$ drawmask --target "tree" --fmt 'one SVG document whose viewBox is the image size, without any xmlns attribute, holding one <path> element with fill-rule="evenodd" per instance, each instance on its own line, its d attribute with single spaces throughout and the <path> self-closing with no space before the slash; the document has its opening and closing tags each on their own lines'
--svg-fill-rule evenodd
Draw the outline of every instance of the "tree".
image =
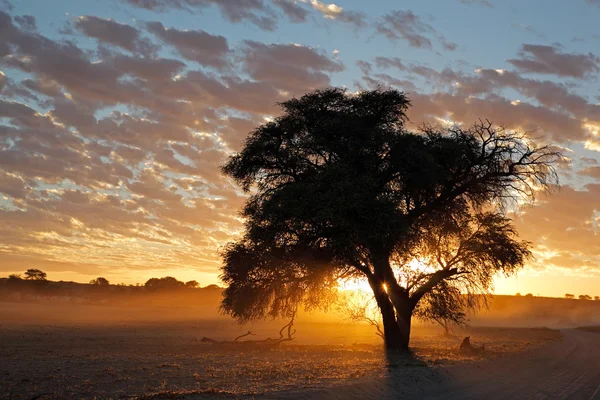
<svg viewBox="0 0 600 400">
<path fill-rule="evenodd" d="M 17 281 L 22 280 L 22 278 L 20 274 L 11 274 L 8 276 L 8 280 Z"/>
<path fill-rule="evenodd" d="M 525 295 L 525 297 L 530 298 L 534 297 L 532 293 L 529 293 Z"/>
<path fill-rule="evenodd" d="M 212 285 L 208 285 L 202 289 L 209 290 L 221 290 L 223 289 L 219 286 L 215 284 L 210 284 Z"/>
<path fill-rule="evenodd" d="M 564 297 L 567 299 L 574 299 L 575 297 L 575 295 L 574 294 L 570 294 L 566 293 Z"/>
<path fill-rule="evenodd" d="M 102 277 L 97 277 L 99 278 L 94 279 L 89 282 L 91 285 L 100 286 L 109 286 L 109 282 L 106 278 Z"/>
<path fill-rule="evenodd" d="M 195 280 L 192 280 L 185 283 L 185 286 L 189 288 L 197 288 L 199 287 L 199 283 Z"/>
<path fill-rule="evenodd" d="M 587 295 L 579 295 L 579 299 L 582 300 L 591 300 L 592 298 L 591 296 Z"/>
<path fill-rule="evenodd" d="M 29 269 L 24 273 L 26 281 L 27 280 L 44 281 L 46 280 L 47 274 L 44 272 L 38 269 Z"/>
<path fill-rule="evenodd" d="M 157 278 L 152 278 L 147 281 L 144 286 L 149 291 L 172 290 L 180 289 L 186 286 L 182 281 L 180 281 L 175 278 L 167 276 L 169 277 Z"/>
<path fill-rule="evenodd" d="M 600 296 L 595 296 L 594 299 L 595 300 L 597 301 L 600 300 Z"/>
<path fill-rule="evenodd" d="M 520 292 L 517 292 L 515 296 L 517 297 L 521 297 L 522 296 Z"/>
<path fill-rule="evenodd" d="M 406 111 L 410 103 L 403 93 L 393 90 L 364 91 L 352 96 L 341 89 L 332 88 L 318 91 L 281 103 L 284 114 L 256 128 L 248 137 L 241 152 L 232 156 L 221 169 L 251 195 L 244 206 L 245 232 L 241 239 L 228 245 L 222 253 L 224 262 L 221 278 L 227 285 L 221 306 L 222 310 L 242 322 L 258 318 L 291 316 L 301 304 L 307 309 L 326 308 L 340 278 L 356 277 L 368 280 L 382 317 L 385 342 L 388 349 L 408 349 L 412 316 L 422 300 L 443 282 L 454 282 L 475 292 L 487 292 L 493 275 L 499 272 L 510 274 L 522 267 L 529 255 L 526 243 L 518 241 L 510 220 L 504 217 L 505 206 L 517 198 L 532 199 L 539 188 L 548 189 L 558 182 L 554 164 L 561 155 L 548 146 L 537 146 L 521 134 L 494 127 L 490 122 L 481 122 L 468 129 L 458 127 L 445 130 L 425 127 L 418 134 L 405 130 Z M 422 274 L 409 286 L 394 270 L 409 270 L 408 256 L 414 247 L 432 247 L 427 242 L 428 232 L 441 225 L 451 233 L 451 241 L 464 240 L 469 244 L 456 259 L 443 254 L 441 261 Z M 463 235 L 452 231 L 457 226 L 470 227 Z M 405 264 L 392 264 L 393 257 Z"/>
</svg>

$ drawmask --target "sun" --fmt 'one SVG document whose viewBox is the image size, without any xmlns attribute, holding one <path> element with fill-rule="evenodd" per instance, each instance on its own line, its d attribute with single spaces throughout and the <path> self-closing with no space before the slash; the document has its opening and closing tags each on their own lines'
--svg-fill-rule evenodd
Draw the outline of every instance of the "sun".
<svg viewBox="0 0 600 400">
<path fill-rule="evenodd" d="M 366 278 L 355 278 L 351 279 L 339 280 L 339 286 L 341 290 L 355 291 L 372 292 L 369 282 Z M 422 261 L 417 259 L 413 259 L 407 264 L 409 273 L 430 273 L 435 272 L 435 268 L 434 268 Z M 391 265 L 396 272 L 398 280 L 401 285 L 406 284 L 406 277 L 403 277 L 398 266 Z M 387 293 L 387 288 L 384 283 L 384 289 Z"/>
</svg>

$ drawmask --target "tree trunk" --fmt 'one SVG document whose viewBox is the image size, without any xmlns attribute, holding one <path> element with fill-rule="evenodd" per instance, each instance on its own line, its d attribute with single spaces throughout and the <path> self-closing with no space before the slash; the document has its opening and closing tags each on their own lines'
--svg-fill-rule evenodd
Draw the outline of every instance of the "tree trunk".
<svg viewBox="0 0 600 400">
<path fill-rule="evenodd" d="M 408 300 L 402 302 L 401 297 L 394 296 L 398 307 L 392 301 L 390 294 L 384 288 L 384 283 L 372 277 L 369 281 L 382 316 L 384 332 L 384 341 L 386 349 L 397 351 L 408 351 L 410 335 L 412 312 Z"/>
<path fill-rule="evenodd" d="M 398 304 L 396 307 L 396 314 L 397 324 L 399 327 L 400 337 L 402 345 L 400 349 L 404 351 L 408 351 L 409 346 L 411 329 L 412 315 L 413 310 L 408 303 L 408 300 L 406 300 L 405 304 Z"/>
</svg>

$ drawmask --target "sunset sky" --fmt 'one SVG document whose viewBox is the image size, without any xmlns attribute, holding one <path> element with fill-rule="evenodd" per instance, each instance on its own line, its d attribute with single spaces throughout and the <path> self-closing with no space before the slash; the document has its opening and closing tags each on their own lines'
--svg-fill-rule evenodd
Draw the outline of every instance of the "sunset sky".
<svg viewBox="0 0 600 400">
<path fill-rule="evenodd" d="M 242 223 L 237 214 L 245 198 L 217 169 L 237 149 L 250 129 L 278 113 L 276 102 L 328 85 L 345 86 L 351 91 L 386 86 L 407 91 L 413 105 L 409 112 L 411 130 L 424 122 L 470 124 L 483 117 L 512 129 L 528 131 L 542 142 L 558 144 L 571 161 L 560 166 L 562 188 L 519 211 L 514 220 L 522 237 L 532 242 L 536 260 L 515 278 L 497 280 L 496 293 L 562 296 L 565 292 L 600 296 L 600 0 L 439 0 L 388 1 L 336 0 L 335 4 L 313 0 L 0 0 L 0 277 L 37 267 L 48 273 L 48 279 L 86 281 L 102 275 L 114 283 L 142 283 L 151 277 L 169 275 L 206 284 L 218 283 L 219 248 L 241 231 Z"/>
</svg>

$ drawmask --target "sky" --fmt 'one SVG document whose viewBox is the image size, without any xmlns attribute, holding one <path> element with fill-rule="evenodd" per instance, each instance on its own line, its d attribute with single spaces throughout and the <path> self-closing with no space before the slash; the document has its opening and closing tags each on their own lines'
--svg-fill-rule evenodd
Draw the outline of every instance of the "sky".
<svg viewBox="0 0 600 400">
<path fill-rule="evenodd" d="M 334 3 L 311 0 L 0 0 L 0 275 L 23 272 L 27 268 L 42 268 L 52 280 L 88 281 L 101 275 L 114 283 L 142 283 L 152 277 L 171 275 L 183 280 L 195 279 L 203 285 L 219 283 L 219 250 L 243 231 L 239 211 L 246 197 L 218 168 L 239 148 L 250 130 L 278 114 L 277 102 L 331 85 L 345 87 L 350 91 L 392 87 L 406 92 L 411 100 L 408 129 L 417 129 L 422 123 L 470 125 L 483 118 L 510 129 L 526 132 L 539 143 L 558 145 L 569 160 L 560 165 L 561 187 L 523 206 L 513 217 L 520 236 L 531 242 L 535 257 L 517 277 L 496 279 L 496 293 L 561 296 L 566 293 L 600 295 L 600 29 L 600 0 L 512 0 L 383 1 L 338 0 Z"/>
</svg>

